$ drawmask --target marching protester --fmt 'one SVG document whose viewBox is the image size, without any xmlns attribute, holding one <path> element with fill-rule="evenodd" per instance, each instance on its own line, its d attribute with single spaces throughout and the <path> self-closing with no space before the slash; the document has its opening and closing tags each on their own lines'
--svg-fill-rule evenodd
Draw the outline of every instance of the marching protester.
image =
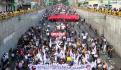
<svg viewBox="0 0 121 70">
<path fill-rule="evenodd" d="M 72 26 L 64 22 L 56 22 L 56 25 L 52 26 L 44 22 L 47 19 L 44 19 L 44 17 L 46 17 L 50 15 L 55 14 L 62 12 L 62 10 L 64 10 L 66 11 L 64 12 L 69 14 L 70 11 L 72 15 L 77 13 L 69 7 L 63 6 L 61 10 L 60 8 L 58 11 L 58 7 L 63 5 L 60 5 L 56 6 L 55 6 L 50 9 L 46 10 L 50 12 L 47 13 L 46 11 L 46 15 L 43 15 L 43 21 L 42 22 L 43 23 L 37 26 L 34 26 L 30 28 L 23 34 L 19 40 L 17 45 L 17 49 L 13 51 L 13 49 L 10 50 L 12 60 L 14 60 L 16 61 L 16 65 L 15 65 L 17 70 L 27 70 L 31 69 L 32 70 L 36 70 L 36 67 L 33 66 L 42 65 L 58 65 L 69 66 L 70 68 L 74 66 L 84 66 L 85 69 L 87 67 L 92 68 L 88 70 L 107 70 L 108 66 L 106 62 L 101 59 L 99 55 L 101 50 L 106 53 L 107 52 L 109 57 L 111 58 L 112 56 L 112 49 L 113 48 L 107 46 L 107 42 L 105 38 L 103 37 L 102 39 L 100 36 L 100 41 L 97 37 L 95 38 L 91 38 L 88 32 L 84 31 L 80 32 L 79 37 L 76 29 L 76 25 L 74 23 Z M 3 64 L 7 64 L 9 60 L 9 57 L 7 53 L 6 52 L 3 56 L 2 60 L 1 60 L 3 65 L 2 67 L 6 66 Z M 85 22 L 85 19 L 82 21 Z M 80 25 L 79 29 L 81 27 Z M 108 49 L 106 48 L 108 47 Z M 68 11 L 69 9 L 69 12 Z"/>
</svg>

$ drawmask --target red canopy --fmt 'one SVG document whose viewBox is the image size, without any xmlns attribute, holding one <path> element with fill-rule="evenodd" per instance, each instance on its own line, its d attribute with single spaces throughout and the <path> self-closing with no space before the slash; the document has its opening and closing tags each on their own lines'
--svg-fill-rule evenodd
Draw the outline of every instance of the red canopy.
<svg viewBox="0 0 121 70">
<path fill-rule="evenodd" d="M 79 15 L 73 15 L 67 14 L 69 15 L 65 14 L 58 14 L 50 16 L 48 18 L 49 21 L 61 21 L 59 20 L 68 21 L 75 22 L 79 20 Z"/>
</svg>

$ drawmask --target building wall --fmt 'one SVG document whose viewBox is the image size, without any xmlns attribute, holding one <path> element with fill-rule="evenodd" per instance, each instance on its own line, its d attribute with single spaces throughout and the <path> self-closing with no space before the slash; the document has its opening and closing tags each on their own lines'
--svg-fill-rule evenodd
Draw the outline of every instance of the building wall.
<svg viewBox="0 0 121 70">
<path fill-rule="evenodd" d="M 2 7 L 4 11 L 12 11 L 16 10 L 16 7 L 14 1 L 16 0 L 1 0 L 0 4 Z"/>
<path fill-rule="evenodd" d="M 4 4 L 5 2 L 6 1 L 0 0 L 0 11 L 6 11 L 6 5 Z"/>
<path fill-rule="evenodd" d="M 40 2 L 42 1 L 40 0 L 33 0 L 33 2 L 41 3 Z"/>
<path fill-rule="evenodd" d="M 25 2 L 23 3 L 29 3 L 33 1 L 31 0 L 22 0 Z"/>
<path fill-rule="evenodd" d="M 48 4 L 49 0 L 33 0 L 33 2 L 36 2 L 39 6 L 43 6 Z"/>
<path fill-rule="evenodd" d="M 2 6 L 0 6 L 0 11 L 6 11 L 6 6 L 4 5 Z"/>
<path fill-rule="evenodd" d="M 37 5 L 41 5 L 41 1 L 43 0 L 32 0 L 32 2 L 35 2 L 39 4 Z"/>
<path fill-rule="evenodd" d="M 75 6 L 79 5 L 77 4 L 78 2 L 78 0 L 68 0 L 69 4 Z"/>
</svg>

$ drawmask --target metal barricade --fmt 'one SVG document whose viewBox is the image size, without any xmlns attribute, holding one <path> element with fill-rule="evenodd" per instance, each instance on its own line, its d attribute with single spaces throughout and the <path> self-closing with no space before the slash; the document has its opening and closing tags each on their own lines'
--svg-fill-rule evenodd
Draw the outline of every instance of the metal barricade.
<svg viewBox="0 0 121 70">
<path fill-rule="evenodd" d="M 80 9 L 91 12 L 96 12 L 108 15 L 119 16 L 120 17 L 121 16 L 121 12 L 117 11 L 114 11 L 106 9 L 102 9 L 90 8 L 80 8 Z M 33 13 L 33 10 L 30 11 L 32 11 Z M 34 12 L 35 10 L 36 11 L 35 9 Z"/>
<path fill-rule="evenodd" d="M 2 19 L 2 15 L 0 13 L 0 22 Z"/>
<path fill-rule="evenodd" d="M 119 11 L 118 14 L 119 17 L 121 17 L 121 11 Z"/>
<path fill-rule="evenodd" d="M 18 11 L 10 12 L 4 14 L 0 14 L 0 21 L 3 20 L 11 18 L 17 16 L 24 14 L 33 13 L 31 12 L 35 12 L 39 9 L 31 9 L 29 10 L 22 10 Z"/>
</svg>

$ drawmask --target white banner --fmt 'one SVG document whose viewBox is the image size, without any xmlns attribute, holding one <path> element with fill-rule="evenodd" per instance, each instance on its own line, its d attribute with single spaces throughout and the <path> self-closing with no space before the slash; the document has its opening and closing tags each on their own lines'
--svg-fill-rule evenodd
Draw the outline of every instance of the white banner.
<svg viewBox="0 0 121 70">
<path fill-rule="evenodd" d="M 91 65 L 87 64 L 89 65 L 77 65 L 71 66 L 57 65 L 32 65 L 30 66 L 30 70 L 92 70 L 92 69 Z"/>
</svg>

